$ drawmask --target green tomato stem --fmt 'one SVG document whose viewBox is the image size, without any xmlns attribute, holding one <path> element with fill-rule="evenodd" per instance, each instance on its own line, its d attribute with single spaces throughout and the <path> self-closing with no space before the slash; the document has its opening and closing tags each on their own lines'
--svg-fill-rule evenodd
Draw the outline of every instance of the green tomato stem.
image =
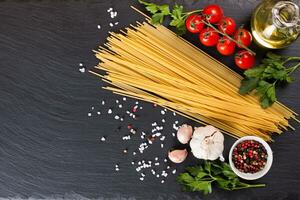
<svg viewBox="0 0 300 200">
<path fill-rule="evenodd" d="M 196 13 L 201 12 L 204 10 L 202 9 L 197 9 L 199 10 L 195 10 L 188 12 L 183 12 L 182 15 L 183 13 L 183 18 L 184 18 L 190 15 Z"/>
<path fill-rule="evenodd" d="M 204 20 L 202 20 L 203 23 L 208 26 L 214 29 L 214 31 L 224 36 L 226 36 L 226 37 L 240 46 L 244 49 L 250 52 L 251 54 L 255 55 L 257 54 L 250 49 L 240 42 L 235 40 L 235 39 L 232 38 L 228 35 L 227 34 L 220 31 L 214 26 L 208 22 L 207 22 Z"/>
</svg>

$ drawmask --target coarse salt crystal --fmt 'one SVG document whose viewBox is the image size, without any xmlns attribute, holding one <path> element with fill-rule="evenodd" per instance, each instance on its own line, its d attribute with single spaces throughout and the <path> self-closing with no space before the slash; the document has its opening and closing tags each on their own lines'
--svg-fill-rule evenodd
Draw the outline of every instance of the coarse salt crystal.
<svg viewBox="0 0 300 200">
<path fill-rule="evenodd" d="M 176 137 L 176 134 L 174 133 L 171 134 L 173 135 L 171 136 Z"/>
<path fill-rule="evenodd" d="M 119 104 L 118 107 L 121 108 L 124 106 L 121 104 Z"/>
<path fill-rule="evenodd" d="M 100 29 L 101 29 L 101 25 L 97 25 L 97 28 Z"/>
<path fill-rule="evenodd" d="M 85 67 L 81 67 L 80 69 L 79 67 L 79 70 L 81 73 L 85 73 L 85 69 L 86 71 Z"/>
<path fill-rule="evenodd" d="M 164 162 L 167 162 L 167 159 L 164 159 Z"/>
<path fill-rule="evenodd" d="M 103 99 L 101 103 L 103 105 L 105 105 L 105 101 Z"/>
<path fill-rule="evenodd" d="M 99 111 L 96 113 L 99 115 L 102 113 Z"/>
<path fill-rule="evenodd" d="M 165 139 L 165 136 L 163 136 L 159 139 L 162 141 L 166 140 Z"/>
<path fill-rule="evenodd" d="M 114 26 L 113 23 L 109 23 L 109 26 L 112 27 Z"/>
<path fill-rule="evenodd" d="M 108 114 L 112 114 L 112 109 L 108 109 Z"/>
<path fill-rule="evenodd" d="M 134 103 L 137 105 L 140 103 L 137 101 Z"/>
<path fill-rule="evenodd" d="M 158 162 L 157 162 L 153 165 L 158 166 L 161 164 Z"/>
<path fill-rule="evenodd" d="M 106 139 L 103 135 L 100 140 L 104 142 L 105 140 L 106 142 Z"/>
<path fill-rule="evenodd" d="M 117 171 L 119 171 L 119 168 L 114 169 Z"/>
<path fill-rule="evenodd" d="M 142 177 L 140 177 L 140 180 L 143 181 L 145 179 Z"/>
<path fill-rule="evenodd" d="M 142 175 L 140 176 L 145 177 L 145 174 L 143 173 L 140 174 Z"/>
<path fill-rule="evenodd" d="M 157 157 L 155 157 L 155 161 L 158 161 L 159 158 Z"/>
<path fill-rule="evenodd" d="M 173 112 L 173 116 L 176 116 L 176 114 L 177 113 Z"/>
<path fill-rule="evenodd" d="M 119 102 L 119 100 L 114 101 L 118 104 Z"/>
<path fill-rule="evenodd" d="M 151 126 L 157 126 L 157 123 L 155 122 L 151 124 L 153 125 Z"/>
<path fill-rule="evenodd" d="M 165 111 L 163 110 L 161 110 L 161 114 L 164 115 L 165 115 Z"/>
<path fill-rule="evenodd" d="M 79 66 L 82 67 L 83 65 L 83 63 L 79 63 Z"/>
<path fill-rule="evenodd" d="M 167 112 L 167 109 L 165 107 L 164 111 Z"/>
<path fill-rule="evenodd" d="M 91 116 L 93 115 L 90 113 L 88 113 L 89 118 Z"/>
<path fill-rule="evenodd" d="M 158 178 L 161 176 L 158 174 L 155 176 Z"/>
<path fill-rule="evenodd" d="M 178 121 L 175 121 L 175 124 L 178 124 Z"/>
<path fill-rule="evenodd" d="M 175 174 L 176 173 L 176 169 L 175 168 L 172 172 L 172 174 Z"/>
<path fill-rule="evenodd" d="M 114 118 L 117 120 L 120 118 L 117 114 Z"/>
<path fill-rule="evenodd" d="M 136 155 L 136 152 L 133 152 L 133 155 Z"/>
<path fill-rule="evenodd" d="M 130 163 L 133 165 L 136 163 L 133 161 Z"/>
<path fill-rule="evenodd" d="M 165 123 L 166 122 L 165 119 L 160 120 L 163 122 L 161 123 Z"/>
<path fill-rule="evenodd" d="M 120 121 L 124 121 L 124 119 L 122 118 L 120 118 Z"/>
<path fill-rule="evenodd" d="M 163 180 L 161 180 L 162 185 L 165 181 Z"/>
<path fill-rule="evenodd" d="M 162 142 L 161 144 L 161 148 L 164 148 L 164 144 Z"/>
<path fill-rule="evenodd" d="M 119 23 L 120 22 L 115 22 L 114 25 L 118 25 Z"/>
<path fill-rule="evenodd" d="M 123 101 L 126 101 L 127 100 L 126 97 L 123 97 Z"/>
</svg>

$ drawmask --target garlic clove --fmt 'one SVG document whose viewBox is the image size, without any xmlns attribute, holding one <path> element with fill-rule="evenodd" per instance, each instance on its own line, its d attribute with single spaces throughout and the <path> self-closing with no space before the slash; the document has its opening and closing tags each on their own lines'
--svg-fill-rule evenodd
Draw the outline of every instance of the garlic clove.
<svg viewBox="0 0 300 200">
<path fill-rule="evenodd" d="M 186 125 L 188 124 L 184 124 L 181 126 L 180 127 L 177 132 L 177 138 L 179 142 L 183 144 L 187 144 L 191 138 L 193 133 L 193 129 L 192 126 Z"/>
<path fill-rule="evenodd" d="M 170 160 L 174 163 L 182 163 L 186 158 L 188 154 L 187 150 L 185 149 L 181 150 L 177 150 L 169 151 L 168 156 Z"/>
</svg>

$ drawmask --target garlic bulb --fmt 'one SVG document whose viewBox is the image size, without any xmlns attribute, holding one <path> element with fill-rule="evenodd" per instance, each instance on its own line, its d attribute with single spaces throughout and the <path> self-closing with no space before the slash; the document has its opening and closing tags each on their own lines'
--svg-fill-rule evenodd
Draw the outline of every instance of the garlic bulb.
<svg viewBox="0 0 300 200">
<path fill-rule="evenodd" d="M 183 162 L 186 158 L 188 154 L 188 153 L 186 149 L 182 150 L 174 150 L 169 152 L 168 155 L 169 159 L 173 162 L 175 163 L 179 163 Z"/>
<path fill-rule="evenodd" d="M 188 124 L 182 124 L 184 125 L 180 126 L 177 132 L 177 139 L 178 139 L 180 143 L 185 144 L 187 144 L 191 138 L 193 133 L 193 129 L 192 126 L 186 125 Z"/>
<path fill-rule="evenodd" d="M 222 133 L 219 130 L 212 126 L 208 125 L 209 126 L 195 128 L 190 144 L 191 150 L 193 154 L 196 158 L 208 160 L 216 160 L 217 158 L 222 156 L 222 153 L 224 149 L 224 137 Z"/>
</svg>

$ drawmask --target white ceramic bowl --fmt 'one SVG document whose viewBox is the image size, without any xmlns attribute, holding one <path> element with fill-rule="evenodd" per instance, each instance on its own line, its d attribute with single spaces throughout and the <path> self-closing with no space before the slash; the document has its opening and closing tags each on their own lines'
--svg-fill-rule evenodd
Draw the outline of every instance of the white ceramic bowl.
<svg viewBox="0 0 300 200">
<path fill-rule="evenodd" d="M 230 150 L 229 157 L 229 162 L 231 167 L 235 174 L 236 174 L 240 177 L 247 180 L 253 180 L 258 179 L 262 177 L 268 172 L 271 167 L 273 160 L 273 154 L 271 149 L 267 142 L 260 138 L 255 136 L 246 136 L 237 140 L 233 145 Z M 246 140 L 253 140 L 258 142 L 262 144 L 266 150 L 267 152 L 268 157 L 267 160 L 265 167 L 260 171 L 256 173 L 244 173 L 240 171 L 235 167 L 233 162 L 232 159 L 232 154 L 233 150 L 237 144 L 241 143 L 242 142 Z"/>
</svg>

